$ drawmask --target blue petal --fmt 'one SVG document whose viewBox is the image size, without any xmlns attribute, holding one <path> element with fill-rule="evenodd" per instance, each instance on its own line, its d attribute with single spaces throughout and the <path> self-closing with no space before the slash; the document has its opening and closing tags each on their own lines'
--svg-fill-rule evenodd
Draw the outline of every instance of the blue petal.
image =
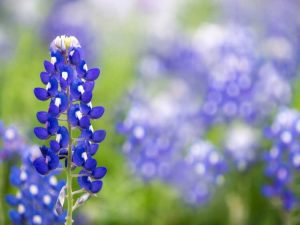
<svg viewBox="0 0 300 225">
<path fill-rule="evenodd" d="M 61 104 L 59 108 L 60 110 L 60 112 L 64 112 L 68 107 L 68 96 L 65 94 L 67 93 L 61 92 L 58 94 L 58 96 L 61 100 Z"/>
<path fill-rule="evenodd" d="M 10 181 L 12 184 L 13 185 L 17 187 L 21 185 L 22 183 L 21 179 L 20 178 L 20 174 L 21 172 L 19 168 L 15 167 L 13 167 L 10 175 Z"/>
<path fill-rule="evenodd" d="M 37 112 L 36 116 L 39 122 L 42 123 L 46 123 L 48 119 L 48 113 L 43 111 L 39 111 L 41 112 Z"/>
<path fill-rule="evenodd" d="M 73 82 L 73 69 L 69 66 L 64 65 L 64 66 L 60 68 L 60 76 L 61 80 L 67 81 L 67 83 L 68 85 L 71 84 L 72 80 Z M 66 72 L 68 75 L 66 80 L 64 79 L 62 74 L 64 73 L 62 72 Z"/>
<path fill-rule="evenodd" d="M 56 134 L 56 131 L 57 133 L 59 127 L 58 120 L 55 118 L 53 117 L 48 119 L 47 128 L 49 134 L 52 135 Z"/>
<path fill-rule="evenodd" d="M 85 78 L 84 77 L 87 72 L 84 68 L 84 67 L 86 64 L 87 63 L 83 60 L 82 60 L 77 68 L 77 72 L 79 77 L 81 78 Z"/>
<path fill-rule="evenodd" d="M 66 89 L 68 85 L 67 80 L 66 80 L 61 77 L 60 78 L 60 85 L 63 90 L 67 90 Z"/>
<path fill-rule="evenodd" d="M 17 224 L 15 225 L 21 224 L 21 215 L 15 210 L 10 210 L 9 213 L 10 220 L 15 224 Z"/>
<path fill-rule="evenodd" d="M 85 115 L 89 114 L 90 110 L 91 112 L 91 107 L 85 103 L 81 102 L 80 104 L 80 108 L 81 112 Z"/>
<path fill-rule="evenodd" d="M 45 60 L 44 62 L 44 66 L 45 70 L 49 73 L 53 73 L 55 70 L 54 65 L 50 62 Z"/>
<path fill-rule="evenodd" d="M 49 81 L 49 82 L 51 85 L 52 86 L 48 89 L 48 93 L 52 96 L 55 96 L 57 92 L 58 88 L 58 83 L 56 79 L 57 78 L 52 77 Z"/>
<path fill-rule="evenodd" d="M 59 160 L 58 156 L 54 153 L 50 151 L 49 151 L 48 155 L 50 158 L 50 160 L 48 162 L 48 166 L 50 170 L 53 170 L 57 168 L 59 164 Z"/>
<path fill-rule="evenodd" d="M 74 80 L 71 84 L 70 88 L 71 96 L 75 99 L 73 100 L 78 100 L 80 98 L 81 94 L 78 90 L 78 86 L 82 85 L 83 84 L 80 80 L 76 79 L 78 80 Z"/>
<path fill-rule="evenodd" d="M 36 158 L 33 162 L 33 166 L 36 168 L 37 172 L 43 175 L 47 174 L 49 171 L 48 165 L 46 164 L 45 159 L 46 158 L 40 157 L 38 158 Z"/>
<path fill-rule="evenodd" d="M 102 181 L 93 181 L 91 184 L 90 192 L 95 193 L 97 193 L 102 189 L 103 183 Z"/>
<path fill-rule="evenodd" d="M 99 144 L 93 143 L 94 144 L 90 144 L 89 153 L 92 155 L 94 155 L 97 151 L 99 147 Z"/>
<path fill-rule="evenodd" d="M 100 106 L 96 107 L 92 108 L 92 109 L 89 114 L 90 115 L 92 119 L 97 119 L 101 117 L 104 113 L 104 107 Z"/>
<path fill-rule="evenodd" d="M 49 82 L 50 78 L 50 74 L 47 72 L 41 72 L 40 74 L 40 78 L 44 85 L 45 83 L 45 85 Z"/>
<path fill-rule="evenodd" d="M 79 109 L 79 105 L 77 104 L 73 105 L 72 104 L 68 112 L 68 120 L 70 124 L 74 127 L 78 125 L 78 118 L 76 117 L 76 113 Z"/>
<path fill-rule="evenodd" d="M 58 152 L 60 150 L 60 146 L 59 143 L 54 140 L 51 140 L 50 143 L 50 147 L 54 152 Z"/>
<path fill-rule="evenodd" d="M 91 183 L 88 179 L 88 176 L 79 176 L 78 178 L 78 182 L 80 187 L 86 189 L 84 190 L 90 191 L 91 187 Z M 79 175 L 86 174 L 86 172 L 82 170 L 79 174 Z"/>
<path fill-rule="evenodd" d="M 19 199 L 14 196 L 15 195 L 9 194 L 7 195 L 6 196 L 6 201 L 9 205 L 13 206 L 17 206 L 19 203 Z"/>
<path fill-rule="evenodd" d="M 93 171 L 96 167 L 97 166 L 97 162 L 96 160 L 92 158 L 88 158 L 85 163 L 84 166 L 85 169 L 89 171 Z"/>
<path fill-rule="evenodd" d="M 73 159 L 72 159 L 74 163 L 78 166 L 82 166 L 84 164 L 84 160 L 82 156 L 82 153 L 86 150 L 82 147 L 80 146 L 76 146 L 78 147 L 75 147 L 73 157 Z"/>
<path fill-rule="evenodd" d="M 98 143 L 102 142 L 105 138 L 106 136 L 106 132 L 103 130 L 98 130 L 94 132 L 93 135 L 92 140 L 97 143 Z"/>
<path fill-rule="evenodd" d="M 95 82 L 91 81 L 87 82 L 86 81 L 83 85 L 85 91 L 88 92 L 92 92 L 94 88 Z"/>
<path fill-rule="evenodd" d="M 48 154 L 49 150 L 49 148 L 45 146 L 41 146 L 40 148 L 41 152 L 42 153 L 44 157 Z"/>
<path fill-rule="evenodd" d="M 34 89 L 34 93 L 36 97 L 36 98 L 42 101 L 48 100 L 50 96 L 49 95 L 47 91 L 45 89 L 41 88 L 36 88 Z"/>
<path fill-rule="evenodd" d="M 80 60 L 80 55 L 79 51 L 75 49 L 74 51 L 73 49 L 73 53 L 71 56 L 71 54 L 69 55 L 70 61 L 73 65 L 78 65 L 80 63 L 81 59 Z"/>
<path fill-rule="evenodd" d="M 90 120 L 87 116 L 83 116 L 80 120 L 79 123 L 81 128 L 85 129 L 89 128 L 90 124 L 91 126 Z"/>
<path fill-rule="evenodd" d="M 92 174 L 93 178 L 97 179 L 101 179 L 105 176 L 107 172 L 107 168 L 105 167 L 99 167 L 95 169 Z"/>
<path fill-rule="evenodd" d="M 60 135 L 61 133 L 62 138 L 61 136 L 60 144 L 62 148 L 66 148 L 68 146 L 69 142 L 69 133 L 66 127 L 62 126 L 61 126 L 58 132 Z"/>
<path fill-rule="evenodd" d="M 80 138 L 86 139 L 90 139 L 92 137 L 93 133 L 88 129 L 83 129 L 81 133 Z"/>
<path fill-rule="evenodd" d="M 92 92 L 90 91 L 86 91 L 82 94 L 81 99 L 82 101 L 86 103 L 89 103 L 91 101 L 92 97 Z"/>
<path fill-rule="evenodd" d="M 51 52 L 51 56 L 56 58 L 56 61 L 55 66 L 57 69 L 60 65 L 60 64 L 64 62 L 64 58 L 62 54 L 58 51 L 54 52 Z"/>
<path fill-rule="evenodd" d="M 44 140 L 48 139 L 49 135 L 47 129 L 46 129 L 42 127 L 36 127 L 35 129 L 34 127 L 34 132 L 37 138 L 42 139 L 40 140 Z"/>
<path fill-rule="evenodd" d="M 97 79 L 98 78 L 100 74 L 100 70 L 98 68 L 95 68 L 88 70 L 87 75 L 86 73 L 85 79 L 89 81 L 93 81 Z"/>
<path fill-rule="evenodd" d="M 58 116 L 59 112 L 59 108 L 53 103 L 50 103 L 48 111 L 49 113 L 50 114 L 54 117 Z"/>
</svg>

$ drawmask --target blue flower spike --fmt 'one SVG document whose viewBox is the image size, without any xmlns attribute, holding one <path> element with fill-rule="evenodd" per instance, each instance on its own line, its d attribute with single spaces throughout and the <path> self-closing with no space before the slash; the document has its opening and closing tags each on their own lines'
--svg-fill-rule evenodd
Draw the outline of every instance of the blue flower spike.
<svg viewBox="0 0 300 225">
<path fill-rule="evenodd" d="M 262 188 L 262 193 L 267 197 L 273 199 L 280 199 L 282 206 L 286 211 L 290 211 L 299 206 L 300 202 L 297 196 L 297 174 L 299 170 L 300 164 L 299 136 L 300 134 L 300 114 L 296 110 L 288 108 L 283 108 L 276 116 L 273 123 L 270 128 L 266 130 L 266 134 L 271 141 L 272 145 L 271 149 L 265 154 L 264 159 L 266 164 L 265 171 L 265 175 L 270 179 L 270 183 Z"/>
<path fill-rule="evenodd" d="M 107 171 L 105 167 L 101 167 L 93 157 L 97 150 L 101 142 L 105 139 L 106 133 L 104 130 L 93 130 L 92 121 L 101 117 L 104 113 L 104 107 L 100 106 L 93 107 L 91 101 L 93 97 L 93 91 L 96 79 L 100 76 L 100 69 L 96 68 L 88 69 L 86 62 L 81 57 L 81 47 L 79 42 L 76 37 L 63 35 L 55 38 L 50 45 L 51 60 L 43 62 L 45 70 L 40 75 L 41 80 L 45 87 L 39 87 L 34 89 L 34 93 L 37 99 L 43 101 L 51 100 L 48 109 L 49 110 L 37 112 L 37 119 L 43 126 L 33 128 L 36 137 L 42 140 L 49 140 L 49 146 L 41 146 L 39 152 L 34 154 L 33 160 L 33 164 L 38 172 L 43 175 L 46 175 L 60 166 L 60 160 L 63 160 L 67 176 L 67 184 L 64 190 L 68 207 L 66 221 L 66 225 L 72 224 L 72 211 L 89 199 L 90 196 L 99 192 L 102 188 L 102 179 L 105 175 Z M 72 190 L 72 181 L 76 176 L 83 195 L 75 201 L 74 197 L 75 193 Z M 79 130 L 79 137 L 73 137 L 71 131 L 77 129 Z M 76 167 L 80 168 L 80 174 L 73 174 Z M 61 208 L 61 201 L 57 201 Z"/>
<path fill-rule="evenodd" d="M 54 213 L 54 208 L 59 192 L 66 183 L 63 181 L 58 181 L 52 172 L 45 176 L 40 176 L 35 170 L 30 160 L 30 157 L 24 157 L 22 166 L 20 168 L 16 167 L 11 168 L 10 181 L 12 185 L 18 189 L 17 193 L 16 195 L 10 194 L 6 195 L 6 201 L 11 207 L 9 215 L 12 224 L 17 225 L 27 224 L 36 225 L 58 225 L 63 223 L 65 219 L 65 215 L 63 211 L 61 214 Z M 36 146 L 32 147 L 32 149 L 39 148 Z"/>
</svg>

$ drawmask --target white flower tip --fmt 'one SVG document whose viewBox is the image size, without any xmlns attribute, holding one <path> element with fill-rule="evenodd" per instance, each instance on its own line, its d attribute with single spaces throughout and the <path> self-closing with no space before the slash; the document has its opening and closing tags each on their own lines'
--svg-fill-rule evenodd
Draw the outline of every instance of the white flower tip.
<svg viewBox="0 0 300 225">
<path fill-rule="evenodd" d="M 58 36 L 51 42 L 50 49 L 55 52 L 58 51 L 65 51 L 71 48 L 80 48 L 81 46 L 77 38 L 73 36 L 59 35 L 61 36 Z"/>
</svg>

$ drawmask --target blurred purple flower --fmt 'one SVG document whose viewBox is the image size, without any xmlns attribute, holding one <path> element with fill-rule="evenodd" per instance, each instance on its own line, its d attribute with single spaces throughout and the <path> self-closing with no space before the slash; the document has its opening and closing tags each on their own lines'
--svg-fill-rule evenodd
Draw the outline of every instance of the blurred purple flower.
<svg viewBox="0 0 300 225">
<path fill-rule="evenodd" d="M 146 181 L 159 180 L 167 183 L 175 189 L 178 190 L 186 201 L 192 204 L 202 204 L 208 201 L 214 186 L 225 171 L 221 157 L 214 151 L 212 146 L 204 144 L 200 146 L 200 151 L 203 150 L 203 156 L 201 152 L 196 153 L 194 148 L 194 158 L 188 150 L 190 145 L 199 139 L 203 131 L 203 127 L 197 115 L 198 109 L 198 102 L 192 92 L 183 80 L 169 77 L 161 78 L 157 80 L 143 80 L 132 93 L 130 100 L 131 105 L 128 112 L 125 117 L 124 121 L 118 125 L 118 131 L 122 133 L 126 137 L 126 141 L 123 146 L 123 151 L 133 172 Z M 200 164 L 207 170 L 200 174 L 196 171 Z M 157 89 L 158 82 L 161 86 L 161 89 Z M 202 176 L 208 178 L 202 180 Z"/>
<path fill-rule="evenodd" d="M 270 115 L 277 107 L 290 101 L 290 84 L 281 77 L 273 64 L 264 61 L 257 50 L 259 42 L 257 42 L 254 33 L 243 27 L 232 25 L 223 27 L 216 25 L 210 25 L 201 28 L 196 34 L 194 40 L 203 56 L 204 61 L 208 70 L 208 81 L 205 88 L 202 106 L 201 107 L 201 113 L 209 124 L 213 124 L 217 122 L 231 122 L 237 119 L 241 119 L 249 123 L 262 121 L 265 117 Z M 275 85 L 279 88 L 269 88 Z"/>
<path fill-rule="evenodd" d="M 54 209 L 58 195 L 65 182 L 63 181 L 58 181 L 53 174 L 42 177 L 36 172 L 29 158 L 25 157 L 21 168 L 15 167 L 12 168 L 10 176 L 10 181 L 12 185 L 16 187 L 18 191 L 16 195 L 10 194 L 6 195 L 6 201 L 12 208 L 9 213 L 11 221 L 14 225 L 30 224 L 35 225 L 43 224 L 44 225 L 55 225 L 62 224 L 65 219 L 65 214 L 57 215 L 54 211 Z M 36 148 L 32 146 L 31 148 Z"/>
<path fill-rule="evenodd" d="M 299 205 L 299 200 L 297 197 L 297 185 L 296 183 L 297 173 L 300 167 L 299 134 L 300 136 L 300 114 L 295 110 L 287 108 L 283 108 L 276 116 L 271 127 L 266 130 L 266 135 L 272 142 L 272 146 L 268 153 L 266 153 L 264 159 L 266 164 L 265 175 L 270 178 L 270 184 L 263 187 L 263 194 L 267 197 L 281 199 L 283 206 L 286 210 L 291 210 L 295 205 Z"/>
<path fill-rule="evenodd" d="M 279 75 L 289 79 L 297 77 L 297 66 L 300 61 L 300 56 L 299 52 L 300 48 L 299 36 L 300 28 L 300 18 L 299 14 L 300 6 L 299 2 L 295 1 L 277 0 L 269 0 L 261 1 L 255 0 L 251 1 L 229 0 L 223 0 L 219 2 L 222 7 L 225 21 L 229 21 L 240 24 L 250 26 L 259 31 L 260 37 L 262 43 L 260 47 L 265 50 L 264 55 L 265 59 L 273 63 L 276 68 L 280 72 Z"/>
<path fill-rule="evenodd" d="M 209 201 L 212 197 L 215 191 L 218 186 L 223 184 L 224 180 L 224 175 L 227 171 L 227 167 L 225 162 L 223 158 L 218 152 L 213 145 L 207 142 L 203 141 L 197 141 L 190 146 L 185 152 L 185 155 L 183 151 L 182 159 L 178 159 L 177 163 L 172 167 L 172 171 L 170 174 L 171 178 L 168 178 L 170 185 L 174 187 L 178 190 L 186 201 L 191 204 L 203 204 Z"/>
<path fill-rule="evenodd" d="M 0 120 L 0 139 L 2 144 L 0 147 L 0 162 L 8 159 L 12 157 L 23 157 L 26 152 L 25 149 L 25 141 L 24 137 L 20 134 L 19 128 L 17 126 L 11 125 L 7 127 L 5 127 L 3 123 Z"/>
</svg>

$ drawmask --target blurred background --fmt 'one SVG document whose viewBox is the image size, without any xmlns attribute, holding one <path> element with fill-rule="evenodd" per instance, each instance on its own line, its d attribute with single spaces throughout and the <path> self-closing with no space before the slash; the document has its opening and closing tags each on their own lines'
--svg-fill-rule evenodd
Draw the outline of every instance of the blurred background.
<svg viewBox="0 0 300 225">
<path fill-rule="evenodd" d="M 299 224 L 299 176 L 300 156 L 298 152 L 300 125 L 297 130 L 300 85 L 298 69 L 300 57 L 300 2 L 291 0 L 142 0 L 56 0 L 52 1 L 32 0 L 0 0 L 0 118 L 6 126 L 15 124 L 29 143 L 40 144 L 31 129 L 38 124 L 35 113 L 46 108 L 46 104 L 35 100 L 33 89 L 42 85 L 39 75 L 43 69 L 43 60 L 49 60 L 49 44 L 58 35 L 75 35 L 81 44 L 88 67 L 100 67 L 101 75 L 96 83 L 93 101 L 93 105 L 103 105 L 107 111 L 102 118 L 94 123 L 94 127 L 106 129 L 108 135 L 96 156 L 98 162 L 109 169 L 104 181 L 103 190 L 77 211 L 85 224 L 149 224 L 254 225 Z M 17 191 L 9 183 L 10 166 L 22 164 L 19 159 L 0 160 L 2 177 L 1 198 Z M 9 206 L 2 200 L 2 215 L 8 215 Z"/>
</svg>

